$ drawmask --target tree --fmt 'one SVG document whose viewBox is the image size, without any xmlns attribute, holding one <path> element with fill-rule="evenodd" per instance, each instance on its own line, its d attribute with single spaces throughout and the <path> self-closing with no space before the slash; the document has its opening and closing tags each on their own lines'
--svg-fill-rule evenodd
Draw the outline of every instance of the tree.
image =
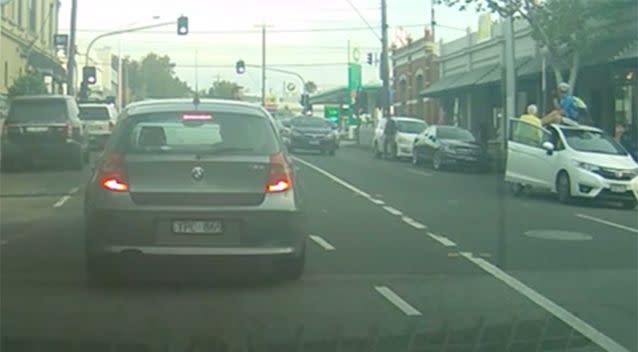
<svg viewBox="0 0 638 352">
<path fill-rule="evenodd" d="M 605 22 L 609 23 L 623 13 L 635 7 L 635 0 L 593 1 L 575 0 L 435 0 L 437 4 L 442 4 L 464 10 L 472 6 L 478 12 L 490 11 L 504 17 L 510 16 L 525 20 L 530 26 L 532 30 L 532 35 L 539 45 L 546 50 L 549 63 L 553 69 L 557 85 L 561 82 L 569 82 L 572 91 L 575 85 L 582 59 L 596 50 L 596 46 L 605 40 L 614 36 L 623 27 L 613 25 L 603 26 Z M 570 72 L 566 81 L 563 74 L 565 70 Z"/>
<path fill-rule="evenodd" d="M 129 85 L 134 100 L 141 100 L 147 98 L 166 98 L 187 97 L 193 92 L 188 85 L 177 77 L 174 71 L 175 64 L 173 64 L 168 56 L 160 56 L 154 53 L 150 53 L 141 59 L 141 61 L 127 60 L 127 69 Z"/>
<path fill-rule="evenodd" d="M 318 87 L 317 87 L 316 83 L 312 81 L 308 81 L 307 83 L 306 81 L 306 89 L 307 93 L 312 94 L 316 92 Z"/>
<path fill-rule="evenodd" d="M 224 80 L 218 80 L 212 83 L 214 84 L 202 95 L 205 97 L 212 98 L 227 99 L 240 100 L 243 87 L 233 82 L 228 81 Z"/>
<path fill-rule="evenodd" d="M 26 74 L 21 76 L 15 80 L 8 90 L 8 95 L 10 98 L 23 95 L 31 95 L 44 94 L 48 93 L 46 85 L 44 81 L 44 76 L 37 72 L 30 72 Z"/>
</svg>

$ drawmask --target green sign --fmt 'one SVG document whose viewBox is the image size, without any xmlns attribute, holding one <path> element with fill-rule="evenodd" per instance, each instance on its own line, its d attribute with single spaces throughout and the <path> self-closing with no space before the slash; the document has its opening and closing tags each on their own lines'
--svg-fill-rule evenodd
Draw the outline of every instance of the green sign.
<svg viewBox="0 0 638 352">
<path fill-rule="evenodd" d="M 340 108 L 337 106 L 326 106 L 324 109 L 324 117 L 333 121 L 336 122 L 339 120 L 340 112 Z"/>
<path fill-rule="evenodd" d="M 349 64 L 348 69 L 348 87 L 349 91 L 354 91 L 358 90 L 361 86 L 362 79 L 361 66 L 360 64 Z"/>
</svg>

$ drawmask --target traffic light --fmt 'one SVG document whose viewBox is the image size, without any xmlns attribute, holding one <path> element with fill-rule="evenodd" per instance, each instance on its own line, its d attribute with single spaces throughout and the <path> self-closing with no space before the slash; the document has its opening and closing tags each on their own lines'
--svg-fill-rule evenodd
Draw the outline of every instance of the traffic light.
<svg viewBox="0 0 638 352">
<path fill-rule="evenodd" d="M 310 109 L 310 97 L 307 93 L 303 93 L 305 94 L 302 94 L 300 99 L 300 103 L 303 108 L 303 110 L 304 112 Z"/>
<path fill-rule="evenodd" d="M 180 16 L 177 21 L 177 34 L 180 35 L 187 35 L 189 32 L 189 22 L 188 17 L 184 16 Z"/>
<path fill-rule="evenodd" d="M 242 60 L 238 60 L 236 63 L 236 72 L 237 74 L 241 74 L 245 73 L 246 69 L 245 66 L 245 62 Z"/>
<path fill-rule="evenodd" d="M 367 53 L 367 57 L 366 60 L 367 64 L 372 65 L 373 63 L 373 53 Z"/>
<path fill-rule="evenodd" d="M 86 84 L 91 85 L 97 83 L 96 71 L 96 67 L 92 66 L 87 66 L 83 67 L 83 82 L 86 82 Z"/>
</svg>

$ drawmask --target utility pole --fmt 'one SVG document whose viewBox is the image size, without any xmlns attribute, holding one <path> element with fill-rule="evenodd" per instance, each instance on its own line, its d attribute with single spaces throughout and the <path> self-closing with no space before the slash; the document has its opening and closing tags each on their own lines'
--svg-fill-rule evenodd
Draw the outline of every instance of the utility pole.
<svg viewBox="0 0 638 352">
<path fill-rule="evenodd" d="M 262 26 L 262 80 L 262 106 L 266 107 L 266 27 L 265 22 Z"/>
<path fill-rule="evenodd" d="M 381 71 L 382 81 L 383 81 L 382 96 L 383 115 L 386 119 L 390 117 L 390 87 L 388 51 L 388 35 L 387 12 L 387 7 L 386 0 L 381 0 L 381 18 L 382 36 L 381 40 L 382 44 Z"/>
<path fill-rule="evenodd" d="M 72 0 L 71 17 L 70 31 L 69 42 L 68 59 L 67 66 L 67 95 L 75 95 L 75 80 L 74 80 L 76 47 L 76 37 L 77 15 L 77 0 Z"/>
</svg>

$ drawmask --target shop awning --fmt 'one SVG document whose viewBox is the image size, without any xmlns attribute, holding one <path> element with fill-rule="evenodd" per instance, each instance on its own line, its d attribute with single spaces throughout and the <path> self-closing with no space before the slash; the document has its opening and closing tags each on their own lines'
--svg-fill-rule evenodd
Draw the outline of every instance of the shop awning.
<svg viewBox="0 0 638 352">
<path fill-rule="evenodd" d="M 500 82 L 502 78 L 502 67 L 499 63 L 496 68 L 488 73 L 488 74 L 484 76 L 474 84 L 478 85 L 488 84 Z M 517 76 L 522 76 L 521 72 L 526 72 L 527 69 L 522 68 L 533 58 L 529 57 L 525 57 L 516 59 L 516 64 Z M 538 71 L 540 73 L 540 65 Z"/>
<path fill-rule="evenodd" d="M 461 88 L 468 86 L 475 85 L 479 81 L 494 71 L 500 71 L 500 65 L 496 64 L 495 65 L 491 65 L 474 69 L 464 74 L 460 79 L 456 81 L 450 89 Z"/>
<path fill-rule="evenodd" d="M 45 74 L 53 76 L 57 80 L 63 80 L 66 74 L 66 72 L 60 64 L 50 57 L 34 50 L 32 50 L 29 54 L 28 64 L 39 72 Z"/>
<path fill-rule="evenodd" d="M 455 74 L 443 77 L 439 79 L 433 83 L 427 88 L 420 92 L 420 96 L 425 97 L 432 97 L 440 95 L 451 89 L 456 81 L 460 80 L 463 76 L 468 73 L 458 73 L 460 74 Z"/>
</svg>

